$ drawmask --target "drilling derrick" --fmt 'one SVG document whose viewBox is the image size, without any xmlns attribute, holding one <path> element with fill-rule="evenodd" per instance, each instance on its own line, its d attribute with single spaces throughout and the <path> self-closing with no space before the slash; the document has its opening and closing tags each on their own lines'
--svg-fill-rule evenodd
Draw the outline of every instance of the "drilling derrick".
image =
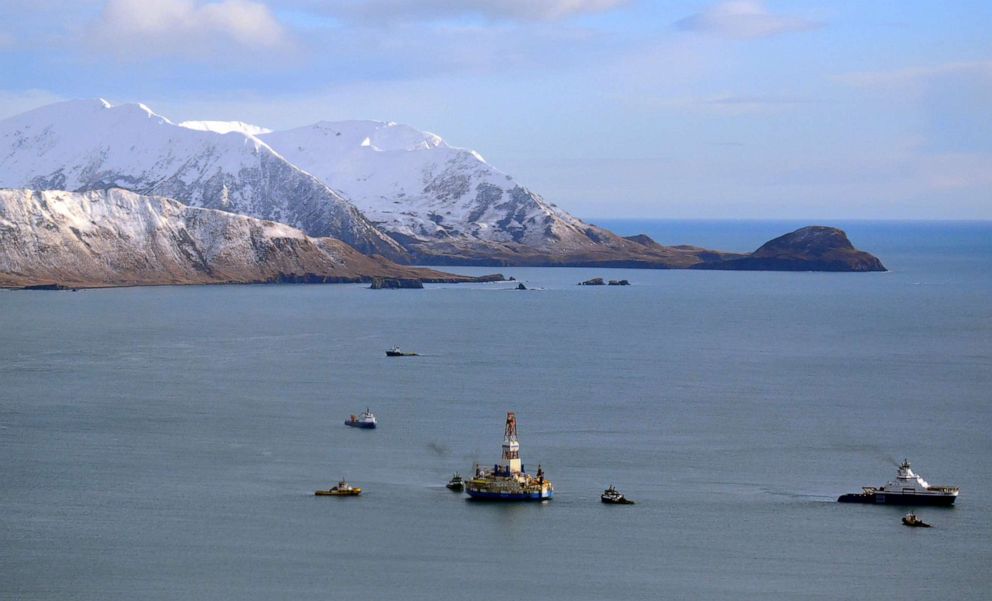
<svg viewBox="0 0 992 601">
<path fill-rule="evenodd" d="M 508 412 L 506 420 L 504 439 L 502 446 L 502 458 L 504 467 L 512 474 L 518 474 L 522 471 L 517 434 L 516 420 L 514 412 Z"/>
</svg>

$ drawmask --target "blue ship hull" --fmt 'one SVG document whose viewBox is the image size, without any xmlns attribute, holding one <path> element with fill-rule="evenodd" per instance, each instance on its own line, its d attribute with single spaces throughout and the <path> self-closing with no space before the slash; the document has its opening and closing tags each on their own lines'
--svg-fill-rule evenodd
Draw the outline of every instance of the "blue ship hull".
<svg viewBox="0 0 992 601">
<path fill-rule="evenodd" d="M 952 506 L 957 497 L 950 495 L 943 496 L 929 495 L 909 495 L 885 493 L 866 494 L 860 493 L 841 495 L 837 502 L 846 503 L 900 505 L 927 506 Z"/>
<path fill-rule="evenodd" d="M 498 501 L 535 501 L 550 500 L 553 496 L 553 491 L 549 491 L 545 493 L 502 493 L 504 494 L 479 491 L 466 488 L 466 492 L 472 499 Z"/>
<path fill-rule="evenodd" d="M 365 429 L 376 429 L 376 423 L 358 422 L 353 422 L 349 420 L 345 420 L 345 425 L 356 428 Z"/>
</svg>

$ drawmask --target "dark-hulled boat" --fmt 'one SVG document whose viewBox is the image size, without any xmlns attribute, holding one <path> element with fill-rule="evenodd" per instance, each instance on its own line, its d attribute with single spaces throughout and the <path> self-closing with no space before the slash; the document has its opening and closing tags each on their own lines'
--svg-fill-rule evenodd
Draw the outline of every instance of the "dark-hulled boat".
<svg viewBox="0 0 992 601">
<path fill-rule="evenodd" d="M 459 473 L 455 473 L 446 485 L 447 488 L 453 491 L 460 492 L 464 491 L 464 479 Z"/>
<path fill-rule="evenodd" d="M 614 485 L 610 485 L 601 495 L 601 502 L 608 504 L 613 504 L 628 505 L 635 504 L 635 502 L 626 498 L 623 494 L 614 487 Z"/>
<path fill-rule="evenodd" d="M 385 351 L 387 357 L 398 357 L 417 356 L 417 352 L 410 352 L 402 351 L 399 346 L 395 346 Z"/>
<path fill-rule="evenodd" d="M 377 420 L 373 413 L 368 409 L 359 416 L 351 415 L 344 423 L 348 426 L 363 429 L 373 429 L 377 427 Z"/>
<path fill-rule="evenodd" d="M 879 487 L 863 487 L 862 493 L 854 493 L 842 495 L 838 498 L 838 502 L 849 503 L 904 505 L 952 506 L 959 494 L 959 488 L 952 486 L 931 486 L 921 477 L 912 471 L 909 461 L 905 459 L 898 469 L 897 478 Z"/>
</svg>

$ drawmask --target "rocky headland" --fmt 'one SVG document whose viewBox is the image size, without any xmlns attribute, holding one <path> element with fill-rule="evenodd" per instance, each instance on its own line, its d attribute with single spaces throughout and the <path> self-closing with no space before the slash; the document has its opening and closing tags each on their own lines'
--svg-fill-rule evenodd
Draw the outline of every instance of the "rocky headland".
<svg viewBox="0 0 992 601">
<path fill-rule="evenodd" d="M 740 255 L 724 255 L 715 261 L 706 261 L 693 265 L 693 269 L 750 270 L 863 272 L 886 271 L 885 267 L 877 257 L 855 248 L 849 240 L 845 232 L 837 228 L 822 226 L 807 226 L 769 241 L 750 254 Z"/>
</svg>

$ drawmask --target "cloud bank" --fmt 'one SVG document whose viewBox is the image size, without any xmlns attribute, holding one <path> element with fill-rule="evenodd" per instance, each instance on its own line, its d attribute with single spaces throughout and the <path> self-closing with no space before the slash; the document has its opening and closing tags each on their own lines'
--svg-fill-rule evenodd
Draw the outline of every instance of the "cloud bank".
<svg viewBox="0 0 992 601">
<path fill-rule="evenodd" d="M 423 0 L 414 2 L 409 0 L 362 0 L 355 2 L 307 2 L 307 7 L 344 18 L 356 19 L 368 22 L 422 21 L 471 17 L 479 17 L 491 20 L 531 21 L 555 21 L 583 14 L 602 12 L 627 4 L 629 0 Z"/>
<path fill-rule="evenodd" d="M 284 50 L 292 46 L 287 33 L 265 4 L 248 0 L 223 0 L 219 2 L 197 3 L 192 0 L 108 0 L 97 20 L 90 25 L 86 38 L 97 49 L 126 57 L 143 58 L 159 56 L 175 56 L 207 62 L 224 62 L 224 55 L 237 52 Z"/>
<path fill-rule="evenodd" d="M 786 33 L 810 30 L 822 27 L 821 23 L 803 18 L 792 16 L 774 14 L 767 9 L 764 3 L 758 0 L 731 0 L 714 5 L 704 10 L 676 22 L 676 27 L 683 30 L 712 34 L 737 39 L 763 38 Z"/>
</svg>

